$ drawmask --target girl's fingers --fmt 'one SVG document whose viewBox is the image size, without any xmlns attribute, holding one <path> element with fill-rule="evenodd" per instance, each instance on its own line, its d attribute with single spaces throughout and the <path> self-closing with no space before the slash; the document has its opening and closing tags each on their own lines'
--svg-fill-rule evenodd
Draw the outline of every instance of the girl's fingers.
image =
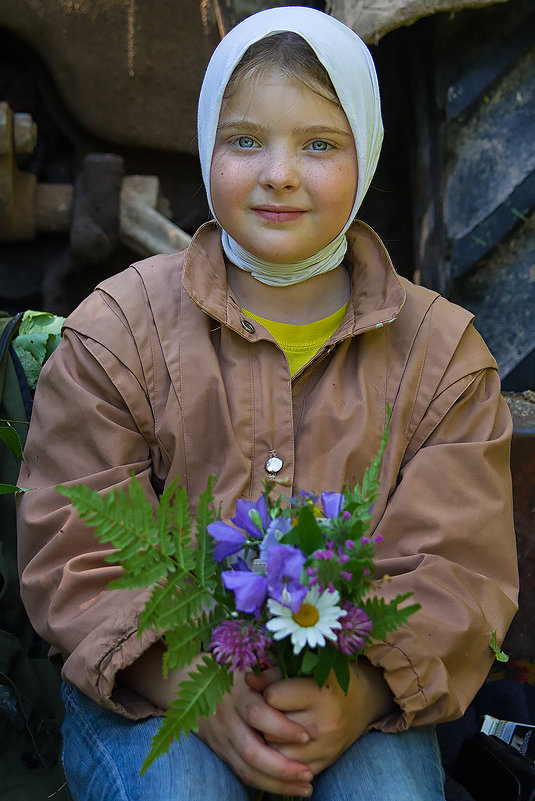
<svg viewBox="0 0 535 801">
<path fill-rule="evenodd" d="M 281 711 L 269 705 L 262 694 L 256 692 L 245 698 L 238 708 L 240 716 L 251 728 L 257 731 L 267 740 L 271 740 L 275 742 L 287 742 L 303 744 L 309 742 L 310 736 L 306 728 L 296 721 L 291 719 Z"/>
<path fill-rule="evenodd" d="M 241 763 L 242 780 L 247 784 L 251 784 L 269 792 L 284 795 L 298 794 L 306 796 L 311 787 L 312 772 L 308 766 L 298 761 L 287 757 L 283 754 L 266 744 L 262 737 L 253 732 L 239 751 L 238 758 Z"/>
<path fill-rule="evenodd" d="M 245 680 L 248 686 L 256 691 L 262 693 L 271 684 L 281 679 L 280 671 L 276 668 L 271 668 L 261 672 L 261 673 L 257 675 L 252 672 L 245 673 Z"/>
<path fill-rule="evenodd" d="M 301 797 L 310 797 L 312 790 L 311 781 L 313 774 L 305 764 L 288 758 L 266 744 L 262 737 L 241 721 L 230 725 L 213 726 L 205 731 L 203 726 L 199 726 L 199 734 L 210 746 L 233 770 L 243 783 L 265 791 L 282 795 L 295 795 Z"/>
<path fill-rule="evenodd" d="M 266 700 L 269 705 L 278 710 L 285 713 L 304 710 L 308 709 L 316 703 L 321 692 L 328 692 L 328 686 L 325 684 L 321 691 L 314 679 L 307 678 L 295 678 L 285 680 L 270 682 L 266 687 L 263 693 Z"/>
</svg>

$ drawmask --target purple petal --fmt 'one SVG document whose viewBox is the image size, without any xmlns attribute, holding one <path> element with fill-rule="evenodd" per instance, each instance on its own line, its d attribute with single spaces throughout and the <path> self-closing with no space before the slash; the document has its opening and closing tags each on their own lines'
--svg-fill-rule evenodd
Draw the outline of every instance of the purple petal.
<svg viewBox="0 0 535 801">
<path fill-rule="evenodd" d="M 266 536 L 272 534 L 277 534 L 277 533 L 281 536 L 287 533 L 292 527 L 292 522 L 290 518 L 286 517 L 277 517 L 269 522 Z"/>
<path fill-rule="evenodd" d="M 216 546 L 214 550 L 214 558 L 217 562 L 221 562 L 227 557 L 241 550 L 245 542 L 245 537 L 242 532 L 231 526 L 221 521 L 216 521 L 207 525 L 207 530 L 216 541 Z"/>
<path fill-rule="evenodd" d="M 254 613 L 259 609 L 265 600 L 267 588 L 267 579 L 265 576 L 245 571 L 222 571 L 223 582 L 226 589 L 234 591 L 236 608 L 241 611 L 249 613 Z"/>
<path fill-rule="evenodd" d="M 292 524 L 289 518 L 278 517 L 271 521 L 268 526 L 267 531 L 260 545 L 260 557 L 263 561 L 267 561 L 267 548 L 279 545 L 279 541 L 280 537 L 288 532 L 291 528 Z"/>
<path fill-rule="evenodd" d="M 267 501 L 264 493 L 256 502 L 246 501 L 239 498 L 236 503 L 236 514 L 230 519 L 237 527 L 246 531 L 250 536 L 257 537 L 262 537 L 264 533 L 257 525 L 253 523 L 249 515 L 249 510 L 256 510 L 259 514 L 262 521 L 263 529 L 267 527 Z"/>
<path fill-rule="evenodd" d="M 299 584 L 305 560 L 303 553 L 297 547 L 282 545 L 276 545 L 267 549 L 268 558 L 267 567 L 268 590 L 270 597 L 287 606 L 294 612 L 298 610 L 309 589 Z"/>
<path fill-rule="evenodd" d="M 342 507 L 343 496 L 341 493 L 331 492 L 322 492 L 321 495 L 322 508 L 324 513 L 327 518 L 338 517 Z"/>
<path fill-rule="evenodd" d="M 268 557 L 267 570 L 269 581 L 278 581 L 289 578 L 300 579 L 305 559 L 304 554 L 296 547 L 288 545 L 282 545 L 278 544 L 273 546 L 268 549 Z"/>
</svg>

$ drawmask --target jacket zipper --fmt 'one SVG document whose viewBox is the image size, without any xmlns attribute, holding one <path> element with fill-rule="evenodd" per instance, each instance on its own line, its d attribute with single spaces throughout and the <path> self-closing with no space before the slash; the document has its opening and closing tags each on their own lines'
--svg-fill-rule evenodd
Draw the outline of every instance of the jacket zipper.
<svg viewBox="0 0 535 801">
<path fill-rule="evenodd" d="M 322 352 L 319 355 L 318 353 L 313 357 L 312 361 L 307 364 L 292 380 L 292 385 L 294 385 L 304 376 L 310 371 L 314 368 L 330 353 L 334 346 L 330 345 L 323 348 Z"/>
<path fill-rule="evenodd" d="M 292 384 L 296 383 L 306 374 L 325 358 L 341 340 L 338 341 L 323 348 L 321 354 L 316 354 L 313 358 L 293 380 L 292 378 Z M 362 330 L 358 332 L 359 335 L 365 332 L 378 329 L 390 324 L 396 320 L 397 315 L 388 320 Z M 352 335 L 351 339 L 354 339 Z"/>
</svg>

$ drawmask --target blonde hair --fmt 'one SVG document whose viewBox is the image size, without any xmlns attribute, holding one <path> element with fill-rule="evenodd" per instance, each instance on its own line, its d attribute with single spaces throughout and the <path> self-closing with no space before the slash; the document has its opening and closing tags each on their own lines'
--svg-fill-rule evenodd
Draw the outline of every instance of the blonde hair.
<svg viewBox="0 0 535 801">
<path fill-rule="evenodd" d="M 298 34 L 291 32 L 283 32 L 270 35 L 254 43 L 247 49 L 235 68 L 227 84 L 224 95 L 228 99 L 244 84 L 258 81 L 269 70 L 275 68 L 288 78 L 299 82 L 324 98 L 340 106 L 340 102 L 327 70 L 320 61 L 311 46 Z"/>
</svg>

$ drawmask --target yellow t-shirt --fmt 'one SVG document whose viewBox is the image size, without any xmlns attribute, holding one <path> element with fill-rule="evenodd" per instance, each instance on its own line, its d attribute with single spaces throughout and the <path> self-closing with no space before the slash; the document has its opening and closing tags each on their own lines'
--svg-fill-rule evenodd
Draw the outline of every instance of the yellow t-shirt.
<svg viewBox="0 0 535 801">
<path fill-rule="evenodd" d="M 347 303 L 337 311 L 325 318 L 306 324 L 293 324 L 277 322 L 265 319 L 246 310 L 242 309 L 246 316 L 259 322 L 268 330 L 286 354 L 289 362 L 290 372 L 292 376 L 312 358 L 337 329 L 344 318 L 347 308 Z"/>
</svg>

